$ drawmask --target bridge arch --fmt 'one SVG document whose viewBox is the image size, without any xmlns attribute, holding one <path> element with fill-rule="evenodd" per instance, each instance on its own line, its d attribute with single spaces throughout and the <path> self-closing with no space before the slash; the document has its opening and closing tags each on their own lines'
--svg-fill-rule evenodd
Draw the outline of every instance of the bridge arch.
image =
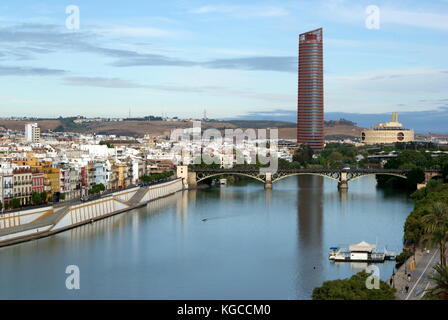
<svg viewBox="0 0 448 320">
<path fill-rule="evenodd" d="M 350 182 L 358 179 L 361 178 L 369 176 L 383 175 L 399 177 L 400 178 L 407 179 L 407 176 L 405 175 L 393 173 L 367 173 L 365 174 L 364 174 L 352 177 L 353 178 L 348 178 L 347 181 Z"/>
<path fill-rule="evenodd" d="M 303 172 L 301 173 L 291 173 L 283 175 L 281 175 L 277 177 L 274 176 L 272 180 L 273 183 L 289 177 L 301 175 L 311 175 L 320 176 L 339 182 L 340 175 L 338 173 L 336 177 L 334 177 L 330 174 L 316 173 L 307 172 Z"/>
<path fill-rule="evenodd" d="M 212 177 L 226 175 L 236 175 L 245 176 L 254 179 L 263 183 L 265 183 L 265 180 L 261 177 L 249 174 L 237 172 L 223 172 L 219 173 L 215 173 L 203 176 L 199 176 L 199 174 L 197 174 L 196 181 L 198 184 L 199 182 Z"/>
</svg>

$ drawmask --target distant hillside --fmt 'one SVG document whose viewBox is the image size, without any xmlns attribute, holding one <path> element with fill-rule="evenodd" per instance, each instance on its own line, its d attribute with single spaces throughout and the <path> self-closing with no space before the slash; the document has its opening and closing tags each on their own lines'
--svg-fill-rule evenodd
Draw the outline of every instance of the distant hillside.
<svg viewBox="0 0 448 320">
<path fill-rule="evenodd" d="M 135 120 L 115 122 L 87 122 L 80 124 L 73 123 L 74 118 L 62 118 L 55 120 L 50 120 L 36 121 L 41 128 L 43 132 L 50 130 L 62 132 L 74 132 L 90 134 L 94 133 L 106 135 L 141 136 L 148 134 L 152 136 L 169 136 L 172 130 L 178 128 L 192 128 L 192 122 L 188 121 L 139 121 Z M 226 121 L 212 121 L 202 122 L 202 129 L 215 128 L 219 130 L 240 128 L 244 129 L 251 128 L 255 129 L 268 128 L 279 128 L 279 138 L 284 139 L 296 139 L 296 124 L 292 122 L 282 121 L 258 120 L 228 120 Z M 362 129 L 353 125 L 348 121 L 329 121 L 325 122 L 325 136 L 338 136 L 359 137 Z M 0 127 L 15 130 L 24 130 L 24 125 L 29 121 L 0 120 Z"/>
<path fill-rule="evenodd" d="M 428 133 L 436 133 L 444 135 L 448 135 L 448 106 L 444 106 L 433 110 L 399 112 L 399 121 L 407 128 L 414 129 L 415 132 L 423 134 Z M 355 122 L 359 127 L 369 128 L 375 124 L 390 121 L 391 117 L 391 113 L 366 114 L 358 113 L 330 112 L 325 112 L 325 119 L 329 121 L 333 120 L 346 119 Z M 276 121 L 296 121 L 297 113 L 295 109 L 277 109 L 269 111 L 251 112 L 245 115 L 238 117 L 238 120 L 254 120 L 261 121 L 265 120 Z"/>
<path fill-rule="evenodd" d="M 296 127 L 296 123 L 284 121 L 280 121 L 258 120 L 227 120 L 223 122 L 225 122 L 230 123 L 234 125 L 239 128 L 252 128 L 256 129 L 263 128 L 294 128 Z"/>
</svg>

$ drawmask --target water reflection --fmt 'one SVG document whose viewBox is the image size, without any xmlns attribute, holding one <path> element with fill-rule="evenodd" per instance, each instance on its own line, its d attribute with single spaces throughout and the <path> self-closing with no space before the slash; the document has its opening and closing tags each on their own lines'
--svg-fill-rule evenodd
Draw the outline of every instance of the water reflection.
<svg viewBox="0 0 448 320">
<path fill-rule="evenodd" d="M 298 176 L 275 182 L 273 190 L 265 190 L 261 183 L 246 182 L 223 188 L 218 187 L 205 190 L 189 190 L 152 202 L 147 206 L 43 239 L 0 249 L 0 298 L 49 298 L 88 299 L 92 298 L 169 299 L 308 299 L 313 288 L 328 280 L 348 277 L 364 266 L 355 264 L 337 264 L 328 262 L 328 248 L 334 245 L 355 243 L 364 240 L 374 243 L 376 238 L 385 244 L 401 246 L 403 223 L 412 206 L 404 193 L 387 194 L 376 188 L 374 177 L 360 179 L 350 184 L 348 192 L 340 193 L 335 182 L 318 176 Z M 80 292 L 72 292 L 65 289 L 65 266 L 75 264 L 80 267 L 82 276 Z M 392 265 L 384 264 L 381 268 L 381 276 L 387 277 Z"/>
<path fill-rule="evenodd" d="M 298 261 L 298 289 L 299 292 L 307 292 L 310 294 L 309 290 L 316 283 L 322 282 L 322 264 L 327 262 L 322 260 L 323 214 L 323 190 L 324 178 L 316 176 L 304 176 L 297 180 L 297 220 L 298 250 L 299 254 Z"/>
</svg>

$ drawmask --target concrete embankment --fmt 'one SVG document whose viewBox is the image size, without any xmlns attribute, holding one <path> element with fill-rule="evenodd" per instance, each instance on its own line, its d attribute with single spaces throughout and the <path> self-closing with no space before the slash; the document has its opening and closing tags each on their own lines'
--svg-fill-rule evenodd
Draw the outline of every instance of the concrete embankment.
<svg viewBox="0 0 448 320">
<path fill-rule="evenodd" d="M 175 193 L 183 189 L 182 179 L 177 179 L 168 182 L 146 187 L 137 187 L 109 194 L 93 201 L 72 203 L 65 205 L 62 203 L 57 205 L 11 213 L 7 213 L 0 215 L 0 247 L 44 237 L 88 223 L 105 218 L 143 206 L 152 201 Z"/>
</svg>

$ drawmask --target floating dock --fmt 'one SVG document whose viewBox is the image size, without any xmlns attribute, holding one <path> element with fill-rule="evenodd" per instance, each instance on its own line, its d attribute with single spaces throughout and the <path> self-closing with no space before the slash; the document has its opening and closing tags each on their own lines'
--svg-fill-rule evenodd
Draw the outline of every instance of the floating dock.
<svg viewBox="0 0 448 320">
<path fill-rule="evenodd" d="M 364 241 L 357 244 L 350 245 L 348 249 L 343 247 L 330 247 L 329 258 L 330 260 L 340 262 L 383 262 L 389 260 L 395 260 L 396 254 L 392 252 L 385 249 L 383 250 L 378 250 L 377 245 L 368 243 Z"/>
</svg>

